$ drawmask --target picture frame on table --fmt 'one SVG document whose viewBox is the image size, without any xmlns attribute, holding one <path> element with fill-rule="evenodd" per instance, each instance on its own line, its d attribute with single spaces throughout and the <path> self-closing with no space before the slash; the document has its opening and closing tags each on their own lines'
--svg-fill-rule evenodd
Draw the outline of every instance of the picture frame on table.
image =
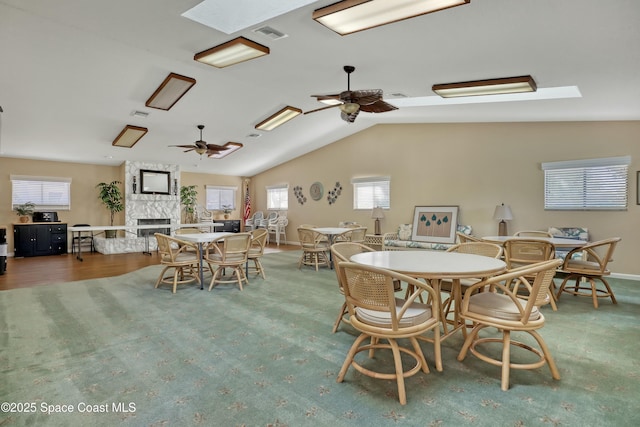
<svg viewBox="0 0 640 427">
<path fill-rule="evenodd" d="M 413 227 L 411 240 L 426 242 L 451 244 L 455 244 L 458 218 L 459 206 L 415 206 L 413 221 Z"/>
</svg>

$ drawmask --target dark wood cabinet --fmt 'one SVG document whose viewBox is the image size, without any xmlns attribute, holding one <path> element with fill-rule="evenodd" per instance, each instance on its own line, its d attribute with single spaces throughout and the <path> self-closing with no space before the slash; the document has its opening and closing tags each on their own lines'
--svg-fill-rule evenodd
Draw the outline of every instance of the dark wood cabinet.
<svg viewBox="0 0 640 427">
<path fill-rule="evenodd" d="M 240 220 L 218 220 L 214 221 L 216 222 L 224 224 L 222 227 L 216 227 L 216 231 L 224 232 L 228 232 L 239 233 L 240 231 Z"/>
<path fill-rule="evenodd" d="M 26 257 L 62 254 L 67 253 L 67 224 L 55 223 L 34 223 L 30 224 L 14 224 L 14 257 Z"/>
</svg>

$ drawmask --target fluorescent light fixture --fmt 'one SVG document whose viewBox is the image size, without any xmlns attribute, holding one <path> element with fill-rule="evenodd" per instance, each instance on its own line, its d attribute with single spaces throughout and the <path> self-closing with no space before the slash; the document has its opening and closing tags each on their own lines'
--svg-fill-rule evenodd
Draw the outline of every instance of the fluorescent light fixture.
<svg viewBox="0 0 640 427">
<path fill-rule="evenodd" d="M 266 55 L 270 53 L 270 49 L 267 47 L 252 41 L 243 37 L 239 37 L 230 41 L 196 54 L 193 60 L 220 68 L 222 68 L 242 62 Z"/>
<path fill-rule="evenodd" d="M 113 146 L 116 146 L 130 148 L 134 145 L 148 132 L 147 128 L 130 125 L 126 125 L 125 127 L 115 139 L 112 143 Z"/>
<path fill-rule="evenodd" d="M 316 10 L 312 14 L 313 19 L 332 30 L 341 35 L 345 35 L 383 25 L 407 19 L 445 9 L 469 3 L 469 0 L 345 0 Z"/>
<path fill-rule="evenodd" d="M 399 108 L 433 106 L 475 104 L 508 102 L 548 100 L 557 99 L 562 99 L 581 98 L 582 96 L 577 86 L 564 86 L 560 87 L 556 87 L 538 88 L 536 92 L 531 92 L 507 94 L 495 95 L 477 96 L 450 98 L 445 98 L 435 95 L 431 96 L 388 99 L 386 101 Z"/>
<path fill-rule="evenodd" d="M 454 97 L 504 94 L 530 92 L 535 92 L 537 89 L 536 83 L 531 76 L 520 76 L 518 77 L 502 78 L 443 84 L 437 84 L 432 86 L 432 90 L 437 94 L 445 98 Z"/>
<path fill-rule="evenodd" d="M 334 97 L 326 97 L 318 96 L 317 99 L 320 102 L 327 105 L 339 105 L 344 103 L 340 100 Z"/>
<path fill-rule="evenodd" d="M 243 147 L 243 144 L 235 142 L 228 142 L 224 145 L 225 149 L 226 150 L 216 153 L 211 154 L 207 157 L 212 158 L 219 159 L 224 157 L 238 150 Z"/>
<path fill-rule="evenodd" d="M 147 107 L 164 110 L 168 110 L 196 83 L 195 79 L 177 74 L 171 72 L 162 83 L 145 103 Z"/>
<path fill-rule="evenodd" d="M 269 131 L 283 124 L 297 116 L 302 113 L 302 110 L 291 106 L 287 106 L 271 116 L 261 122 L 254 127 L 260 130 Z"/>
</svg>

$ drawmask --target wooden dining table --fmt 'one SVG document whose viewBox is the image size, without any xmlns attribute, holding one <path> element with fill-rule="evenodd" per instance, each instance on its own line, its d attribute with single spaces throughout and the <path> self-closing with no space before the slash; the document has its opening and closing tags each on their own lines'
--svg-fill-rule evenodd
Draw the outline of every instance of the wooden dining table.
<svg viewBox="0 0 640 427">
<path fill-rule="evenodd" d="M 349 260 L 355 263 L 391 270 L 416 278 L 424 280 L 431 285 L 439 297 L 441 296 L 441 288 L 440 284 L 443 279 L 452 280 L 452 297 L 455 301 L 454 312 L 454 320 L 451 330 L 440 300 L 440 319 L 443 329 L 442 341 L 458 330 L 463 328 L 464 324 L 459 315 L 459 308 L 462 300 L 460 279 L 490 277 L 506 270 L 506 263 L 502 260 L 480 255 L 442 251 L 414 250 L 412 251 L 382 251 L 366 252 L 353 255 Z M 429 341 L 432 339 L 425 337 L 417 338 Z M 436 367 L 438 371 L 442 371 L 442 365 Z"/>
</svg>

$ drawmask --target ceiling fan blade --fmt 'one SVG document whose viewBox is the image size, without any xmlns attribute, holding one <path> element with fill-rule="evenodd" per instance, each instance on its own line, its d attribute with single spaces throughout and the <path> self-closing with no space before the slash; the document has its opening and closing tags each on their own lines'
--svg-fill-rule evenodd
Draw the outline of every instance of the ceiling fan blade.
<svg viewBox="0 0 640 427">
<path fill-rule="evenodd" d="M 335 105 L 331 105 L 323 107 L 308 111 L 307 111 L 302 114 L 307 114 L 324 110 L 340 106 L 341 104 L 337 104 Z"/>
<path fill-rule="evenodd" d="M 192 147 L 188 149 L 183 151 L 183 152 L 187 153 L 185 152 L 189 152 L 195 150 L 195 147 Z"/>
<path fill-rule="evenodd" d="M 311 97 L 315 97 L 319 101 L 330 99 L 339 99 L 340 94 L 325 94 L 321 95 L 311 95 Z"/>
<path fill-rule="evenodd" d="M 361 90 L 352 92 L 351 96 L 354 101 L 355 102 L 361 105 L 367 105 L 375 103 L 377 101 L 382 99 L 382 90 L 378 89 L 373 90 Z"/>
<path fill-rule="evenodd" d="M 189 148 L 193 149 L 196 147 L 193 145 L 171 145 L 168 147 L 172 147 Z"/>
<path fill-rule="evenodd" d="M 398 109 L 398 108 L 380 99 L 372 104 L 365 105 L 361 105 L 361 110 L 366 112 L 373 113 L 379 113 L 386 112 Z"/>
<path fill-rule="evenodd" d="M 214 151 L 223 151 L 229 149 L 228 147 L 218 145 L 214 144 L 207 144 L 206 146 L 207 150 Z"/>
</svg>

